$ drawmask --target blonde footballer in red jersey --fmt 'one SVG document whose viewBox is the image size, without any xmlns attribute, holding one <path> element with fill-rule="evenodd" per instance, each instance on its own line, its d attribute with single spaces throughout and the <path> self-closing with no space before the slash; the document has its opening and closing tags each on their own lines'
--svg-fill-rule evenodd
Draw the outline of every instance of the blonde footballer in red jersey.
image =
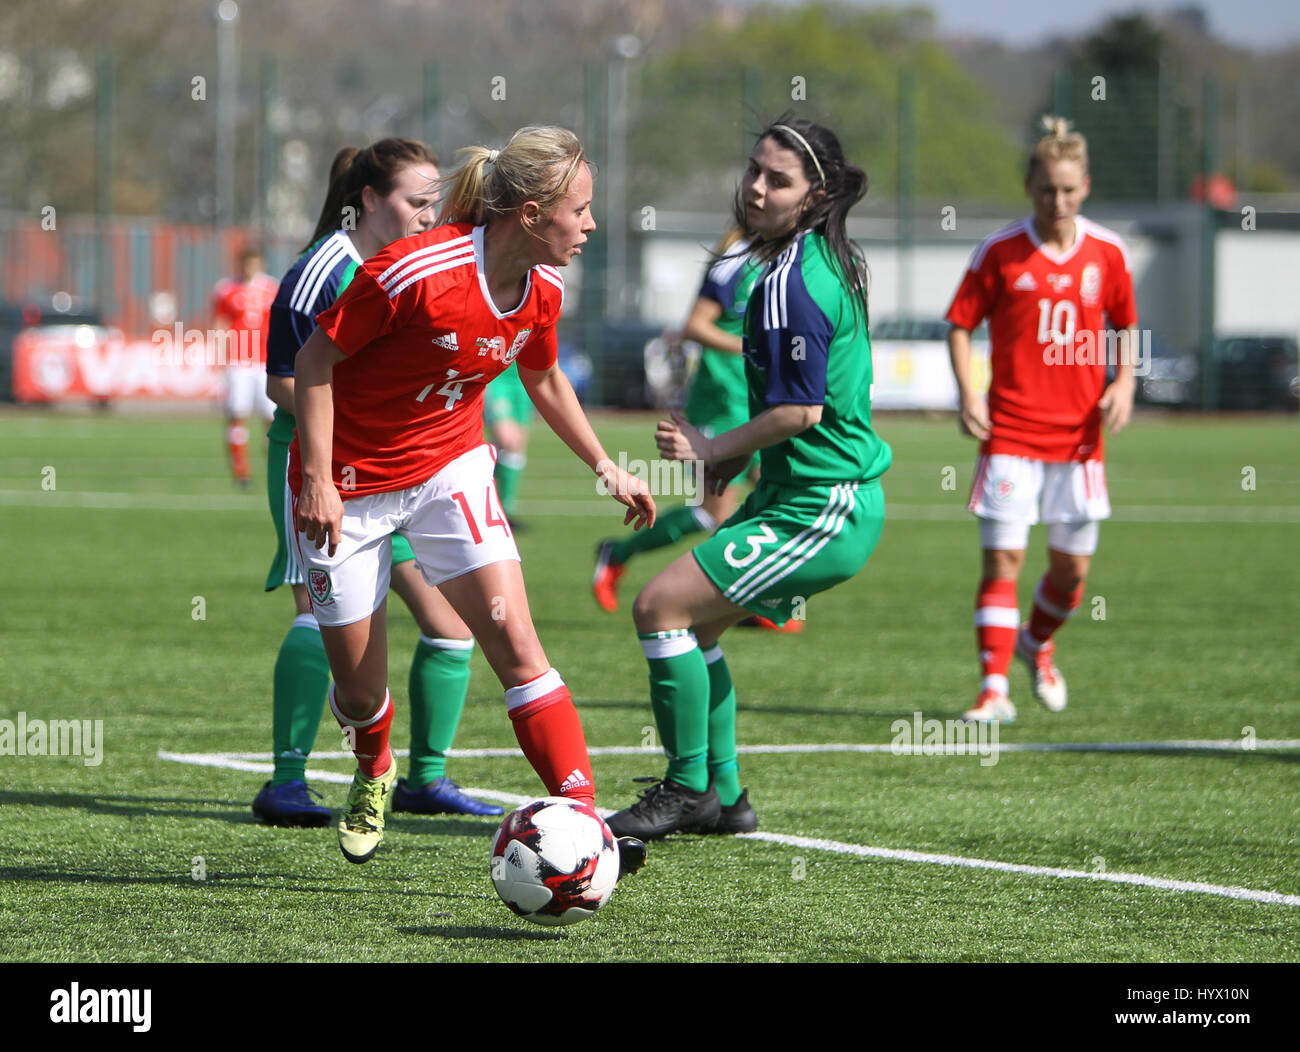
<svg viewBox="0 0 1300 1052">
<path fill-rule="evenodd" d="M 1054 634 L 1079 605 L 1102 519 L 1110 515 L 1103 459 L 1103 429 L 1118 433 L 1128 422 L 1133 405 L 1137 317 L 1127 253 L 1118 235 L 1078 215 L 1090 189 L 1085 140 L 1061 118 L 1044 118 L 1048 131 L 1031 154 L 1025 184 L 1033 215 L 997 232 L 980 245 L 948 311 L 950 356 L 960 395 L 960 428 L 982 442 L 969 507 L 980 520 L 982 578 L 976 600 L 975 623 L 983 677 L 977 703 L 962 718 L 986 722 L 1014 720 L 1007 675 L 1013 652 L 1029 666 L 1035 697 L 1050 711 L 1061 711 L 1068 701 L 1065 682 L 1054 662 Z M 1036 587 L 1032 617 L 1021 625 L 1017 603 L 1017 581 L 1024 561 L 1030 525 L 1042 520 L 1048 527 L 1048 569 Z M 992 379 L 987 400 L 970 382 L 971 332 L 987 316 L 990 325 Z M 1107 360 L 1116 369 L 1114 381 L 1106 385 Z"/>
<path fill-rule="evenodd" d="M 428 584 L 436 585 L 476 637 L 503 687 L 516 738 L 551 795 L 593 801 L 594 786 L 582 729 L 568 689 L 546 658 L 531 620 L 517 549 L 492 483 L 493 449 L 482 442 L 482 395 L 486 384 L 517 360 L 521 380 L 542 417 L 627 509 L 624 524 L 653 525 L 656 510 L 645 483 L 614 466 L 597 439 L 556 359 L 555 327 L 563 302 L 563 281 L 557 269 L 568 264 L 594 229 L 591 171 L 576 136 L 562 128 L 521 128 L 501 151 L 471 147 L 445 201 L 438 229 L 393 243 L 365 263 L 296 356 L 297 431 L 289 475 L 309 592 L 335 680 L 331 706 L 353 745 L 359 766 L 339 830 L 341 850 L 350 861 L 367 862 L 383 839 L 384 807 L 396 770 L 387 742 L 393 704 L 388 693 L 385 615 L 389 537 L 395 530 L 407 538 Z M 635 868 L 644 847 L 624 844 L 625 869 Z"/>
<path fill-rule="evenodd" d="M 251 480 L 248 452 L 249 433 L 244 421 L 255 412 L 269 421 L 275 406 L 266 395 L 266 344 L 270 309 L 278 289 L 278 282 L 263 270 L 264 260 L 261 251 L 250 247 L 243 250 L 239 258 L 239 278 L 222 279 L 213 290 L 213 308 L 216 326 L 226 332 L 224 360 L 225 370 L 226 390 L 224 403 L 227 447 L 233 474 L 238 485 L 245 489 Z"/>
</svg>

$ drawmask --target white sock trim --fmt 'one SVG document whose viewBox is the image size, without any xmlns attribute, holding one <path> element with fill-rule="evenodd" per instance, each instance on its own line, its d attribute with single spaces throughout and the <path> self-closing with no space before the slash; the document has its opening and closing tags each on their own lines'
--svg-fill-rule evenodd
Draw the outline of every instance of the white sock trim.
<svg viewBox="0 0 1300 1052">
<path fill-rule="evenodd" d="M 1017 644 L 1021 649 L 1035 653 L 1042 649 L 1046 645 L 1048 641 L 1039 641 L 1032 634 L 1028 626 L 1024 624 L 1021 628 L 1018 634 Z"/>
<path fill-rule="evenodd" d="M 466 640 L 436 637 L 430 637 L 420 633 L 419 642 L 437 649 L 465 651 L 472 650 L 474 646 L 473 638 Z"/>
<path fill-rule="evenodd" d="M 723 658 L 723 653 L 719 644 L 715 644 L 707 649 L 702 649 L 702 653 L 705 660 L 706 664 L 712 664 Z"/>
<path fill-rule="evenodd" d="M 981 690 L 993 690 L 999 692 L 1005 696 L 1009 696 L 1009 685 L 1008 676 L 996 674 L 992 674 L 983 677 L 981 685 Z"/>
<path fill-rule="evenodd" d="M 986 627 L 1019 628 L 1021 623 L 1017 607 L 984 606 L 977 609 L 974 615 L 974 627 Z"/>
<path fill-rule="evenodd" d="M 703 531 L 713 531 L 717 525 L 717 521 L 701 504 L 692 508 L 692 513 L 697 523 Z"/>
<path fill-rule="evenodd" d="M 363 729 L 370 727 L 380 720 L 388 711 L 391 705 L 391 694 L 386 690 L 384 701 L 375 715 L 364 721 L 355 720 L 343 714 L 338 707 L 336 696 L 336 685 L 332 683 L 329 692 L 329 703 L 332 711 L 338 721 L 343 725 Z"/>
<path fill-rule="evenodd" d="M 312 629 L 319 632 L 319 623 L 313 614 L 309 613 L 305 613 L 296 615 L 292 623 L 293 628 L 302 627 Z"/>
<path fill-rule="evenodd" d="M 660 633 L 658 637 L 639 640 L 646 659 L 664 659 L 680 656 L 698 648 L 698 643 L 693 633 L 688 630 L 678 630 L 672 633 Z"/>
<path fill-rule="evenodd" d="M 505 690 L 505 699 L 508 711 L 512 711 L 552 692 L 564 686 L 564 682 L 559 673 L 552 667 L 548 671 L 522 684 Z"/>
<path fill-rule="evenodd" d="M 1075 610 L 1061 607 L 1044 598 L 1042 582 L 1040 580 L 1034 595 L 1034 604 L 1044 612 L 1053 617 L 1063 621 L 1070 619 Z"/>
</svg>

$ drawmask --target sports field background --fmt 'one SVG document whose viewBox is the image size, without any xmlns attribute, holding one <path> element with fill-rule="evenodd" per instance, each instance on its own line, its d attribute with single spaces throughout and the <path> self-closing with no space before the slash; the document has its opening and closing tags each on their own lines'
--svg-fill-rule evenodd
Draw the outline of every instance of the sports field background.
<svg viewBox="0 0 1300 1052">
<path fill-rule="evenodd" d="M 89 768 L 77 757 L 0 756 L 0 959 L 32 961 L 609 961 L 1296 960 L 1300 955 L 1300 663 L 1296 662 L 1300 580 L 1300 428 L 1294 419 L 1141 416 L 1107 453 L 1115 519 L 1105 527 L 1083 606 L 1058 639 L 1070 708 L 1051 716 L 1033 702 L 1022 666 L 1011 671 L 1020 720 L 1000 733 L 1007 743 L 1291 742 L 1285 747 L 1002 752 L 994 766 L 973 757 L 789 751 L 740 758 L 763 832 L 814 838 L 840 847 L 683 836 L 652 847 L 650 861 L 594 920 L 560 932 L 530 927 L 497 901 L 486 872 L 492 819 L 392 817 L 378 858 L 362 868 L 344 862 L 333 829 L 279 830 L 257 825 L 248 806 L 266 774 L 159 759 L 159 755 L 269 752 L 271 665 L 292 613 L 289 594 L 261 592 L 274 541 L 263 495 L 231 489 L 216 418 L 0 412 L 0 719 L 103 719 L 104 762 Z M 723 642 L 738 690 L 741 745 L 889 744 L 893 720 L 960 715 L 978 686 L 971 615 L 978 565 L 976 528 L 963 510 L 975 449 L 947 419 L 880 416 L 879 428 L 896 453 L 884 483 L 889 515 L 880 547 L 858 579 L 812 600 L 802 636 L 733 631 Z M 534 617 L 551 661 L 574 690 L 591 747 L 643 747 L 652 731 L 644 665 L 627 612 L 602 614 L 587 590 L 595 541 L 622 528 L 619 508 L 597 496 L 590 475 L 543 426 L 535 430 L 519 513 L 530 528 L 519 537 Z M 515 745 L 497 685 L 478 652 L 458 746 L 479 751 Z M 448 772 L 464 785 L 532 798 L 542 791 L 523 757 L 454 757 Z M 635 799 L 634 776 L 662 774 L 659 756 L 595 755 L 598 805 L 617 809 Z M 390 611 L 395 746 L 406 746 L 406 673 L 417 629 L 396 600 Z M 653 416 L 597 415 L 597 429 L 612 456 L 651 457 Z M 1088 873 L 1072 878 L 843 853 L 846 844 Z M 1218 891 L 1180 891 L 1093 879 L 1104 872 L 1207 884 Z M 627 602 L 671 553 L 636 560 L 625 579 Z M 1040 528 L 1020 584 L 1023 613 L 1043 564 Z M 1227 898 L 1229 886 L 1290 896 L 1282 903 Z M 314 759 L 309 767 L 347 778 L 346 759 Z M 339 750 L 340 734 L 327 716 L 317 749 Z M 327 804 L 341 806 L 346 787 L 320 780 Z"/>
</svg>

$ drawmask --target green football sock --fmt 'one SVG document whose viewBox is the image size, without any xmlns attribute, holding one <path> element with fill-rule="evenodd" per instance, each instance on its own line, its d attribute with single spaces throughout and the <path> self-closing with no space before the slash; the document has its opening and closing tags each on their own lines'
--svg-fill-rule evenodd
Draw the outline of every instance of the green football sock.
<svg viewBox="0 0 1300 1052">
<path fill-rule="evenodd" d="M 613 543 L 610 556 L 613 563 L 618 564 L 626 563 L 635 555 L 673 544 L 684 537 L 703 530 L 711 530 L 716 525 L 709 514 L 700 507 L 682 505 L 660 515 L 653 527 L 634 532 L 625 538 Z"/>
<path fill-rule="evenodd" d="M 708 760 L 708 768 L 723 806 L 732 806 L 741 794 L 738 770 L 735 727 L 736 719 L 736 697 L 728 667 L 720 647 L 716 645 L 703 652 L 709 676 Z"/>
<path fill-rule="evenodd" d="M 652 707 L 669 762 L 666 777 L 694 791 L 701 792 L 708 788 L 709 675 L 692 632 L 683 629 L 638 635 L 648 661 Z"/>
<path fill-rule="evenodd" d="M 296 617 L 280 648 L 274 668 L 273 687 L 273 772 L 271 783 L 276 786 L 295 780 L 305 780 L 306 761 L 314 744 L 325 706 L 330 679 L 330 668 L 315 619 L 309 613 Z"/>
<path fill-rule="evenodd" d="M 494 478 L 502 509 L 508 520 L 513 517 L 519 488 L 527 461 L 526 455 L 502 450 L 499 454 L 494 473 Z"/>
<path fill-rule="evenodd" d="M 446 754 L 452 744 L 464 706 L 470 677 L 470 662 L 473 646 L 473 640 L 431 639 L 421 634 L 410 668 L 409 685 L 411 732 L 408 789 L 420 789 L 446 774 Z"/>
</svg>

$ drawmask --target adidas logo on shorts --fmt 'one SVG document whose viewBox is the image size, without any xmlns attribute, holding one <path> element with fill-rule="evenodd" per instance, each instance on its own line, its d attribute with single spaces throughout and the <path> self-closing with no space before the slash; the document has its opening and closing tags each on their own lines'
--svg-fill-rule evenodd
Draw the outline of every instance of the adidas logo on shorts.
<svg viewBox="0 0 1300 1052">
<path fill-rule="evenodd" d="M 456 332 L 452 332 L 446 335 L 435 337 L 431 340 L 434 344 L 445 349 L 453 351 L 458 351 L 459 349 Z"/>
<path fill-rule="evenodd" d="M 571 792 L 581 787 L 591 785 L 590 781 L 576 768 L 564 779 L 558 792 L 562 795 Z"/>
</svg>

